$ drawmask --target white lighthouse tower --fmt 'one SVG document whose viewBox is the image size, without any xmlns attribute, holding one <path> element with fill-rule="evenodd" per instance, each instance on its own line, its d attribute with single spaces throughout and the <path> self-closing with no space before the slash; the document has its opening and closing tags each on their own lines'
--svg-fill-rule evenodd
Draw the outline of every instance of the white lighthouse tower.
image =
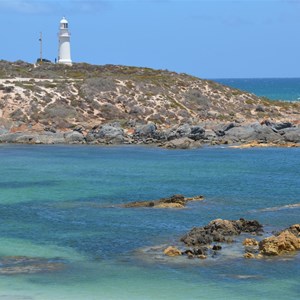
<svg viewBox="0 0 300 300">
<path fill-rule="evenodd" d="M 58 59 L 58 63 L 62 64 L 71 65 L 72 65 L 71 55 L 70 46 L 70 34 L 68 28 L 68 21 L 67 21 L 64 16 L 63 18 L 60 22 L 59 34 L 59 40 Z"/>
</svg>

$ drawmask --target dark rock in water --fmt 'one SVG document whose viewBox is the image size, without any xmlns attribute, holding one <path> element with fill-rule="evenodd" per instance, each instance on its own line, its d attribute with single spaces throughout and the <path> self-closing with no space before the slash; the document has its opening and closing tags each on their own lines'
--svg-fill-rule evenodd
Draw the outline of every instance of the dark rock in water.
<svg viewBox="0 0 300 300">
<path fill-rule="evenodd" d="M 238 235 L 242 232 L 245 232 L 253 234 L 257 234 L 263 231 L 262 226 L 258 221 L 254 220 L 249 221 L 244 219 L 240 219 L 236 221 L 233 221 L 218 219 L 212 221 L 207 225 L 203 227 L 194 228 L 188 233 L 181 238 L 181 241 L 185 243 L 186 245 L 191 246 L 207 245 L 216 242 L 232 242 L 232 236 Z"/>
<path fill-rule="evenodd" d="M 66 262 L 58 258 L 51 259 L 31 257 L 21 256 L 9 256 L 0 258 L 0 274 L 5 275 L 29 274 L 40 273 L 44 273 L 58 271 L 62 270 L 66 268 Z"/>
<path fill-rule="evenodd" d="M 222 246 L 218 245 L 213 245 L 212 250 L 217 251 L 218 251 L 222 249 Z"/>
<path fill-rule="evenodd" d="M 239 233 L 244 232 L 254 234 L 261 234 L 259 233 L 263 232 L 263 226 L 256 220 L 246 220 L 242 218 L 238 219 L 240 220 L 234 221 L 235 222 L 235 226 L 238 228 L 239 232 Z"/>
<path fill-rule="evenodd" d="M 187 255 L 189 259 L 190 258 L 193 258 L 201 256 L 199 255 L 207 256 L 208 252 L 208 248 L 203 246 L 202 247 L 198 247 L 193 249 L 186 249 L 183 253 L 182 251 L 182 255 Z"/>
<path fill-rule="evenodd" d="M 122 206 L 126 208 L 145 207 L 166 208 L 184 208 L 188 201 L 200 201 L 204 200 L 204 197 L 200 195 L 201 196 L 198 196 L 187 198 L 182 195 L 178 194 L 177 194 L 170 197 L 164 198 L 158 199 L 160 200 L 142 201 L 137 201 L 128 203 Z"/>
</svg>

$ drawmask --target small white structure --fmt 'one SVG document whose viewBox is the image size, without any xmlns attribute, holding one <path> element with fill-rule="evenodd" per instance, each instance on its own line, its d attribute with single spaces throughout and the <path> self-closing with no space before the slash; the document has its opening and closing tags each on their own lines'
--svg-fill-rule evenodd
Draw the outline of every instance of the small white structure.
<svg viewBox="0 0 300 300">
<path fill-rule="evenodd" d="M 71 65 L 72 65 L 71 55 L 70 42 L 70 34 L 68 28 L 68 21 L 67 21 L 64 16 L 63 18 L 60 22 L 59 34 L 59 40 L 58 59 L 58 63 L 62 64 Z"/>
</svg>

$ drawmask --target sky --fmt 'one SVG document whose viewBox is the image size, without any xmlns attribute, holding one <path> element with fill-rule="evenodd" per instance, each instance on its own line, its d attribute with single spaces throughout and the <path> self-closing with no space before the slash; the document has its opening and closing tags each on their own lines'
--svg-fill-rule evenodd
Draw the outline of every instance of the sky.
<svg viewBox="0 0 300 300">
<path fill-rule="evenodd" d="M 300 0 L 72 0 L 0 0 L 0 26 L 1 30 L 0 59 L 11 61 L 21 60 L 34 63 L 39 56 L 39 34 L 43 33 L 43 57 L 52 61 L 57 57 L 58 47 L 58 29 L 60 20 L 64 16 L 68 19 L 71 36 L 71 53 L 73 61 L 100 65 L 115 64 L 163 69 L 192 75 L 202 78 L 263 78 L 300 77 Z"/>
</svg>

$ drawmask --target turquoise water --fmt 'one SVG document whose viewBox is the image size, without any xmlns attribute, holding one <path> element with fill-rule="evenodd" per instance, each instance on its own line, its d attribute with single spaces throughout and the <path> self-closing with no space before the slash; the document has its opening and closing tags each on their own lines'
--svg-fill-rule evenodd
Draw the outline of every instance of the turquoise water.
<svg viewBox="0 0 300 300">
<path fill-rule="evenodd" d="M 272 78 L 258 79 L 216 79 L 217 82 L 255 94 L 259 96 L 263 96 L 273 100 L 296 101 L 300 101 L 300 78 Z"/>
<path fill-rule="evenodd" d="M 203 226 L 214 218 L 235 219 L 241 217 L 259 220 L 270 231 L 280 229 L 299 222 L 300 207 L 286 207 L 291 204 L 299 204 L 300 186 L 299 174 L 300 164 L 300 148 L 282 149 L 275 148 L 255 149 L 207 148 L 195 150 L 171 151 L 157 148 L 128 146 L 112 147 L 84 146 L 40 146 L 0 145 L 0 257 L 18 255 L 59 259 L 66 263 L 66 269 L 50 273 L 9 275 L 0 275 L 0 299 L 221 299 L 298 299 L 300 291 L 300 254 L 269 260 L 244 260 L 234 245 L 219 257 L 206 260 L 170 259 L 161 255 L 164 245 L 176 244 L 181 236 L 194 226 Z M 132 201 L 154 199 L 175 194 L 180 193 L 190 196 L 201 194 L 205 195 L 206 201 L 191 203 L 185 210 L 142 209 L 123 209 L 116 205 Z"/>
</svg>

